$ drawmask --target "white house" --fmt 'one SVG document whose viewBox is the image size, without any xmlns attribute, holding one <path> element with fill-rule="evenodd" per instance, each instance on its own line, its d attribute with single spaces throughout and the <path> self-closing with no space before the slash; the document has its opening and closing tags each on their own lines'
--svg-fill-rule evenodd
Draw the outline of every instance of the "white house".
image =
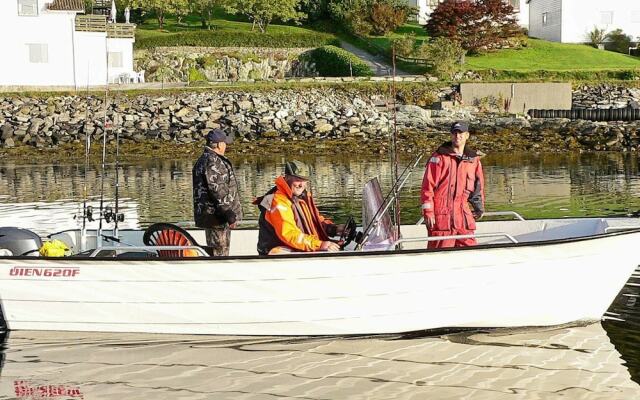
<svg viewBox="0 0 640 400">
<path fill-rule="evenodd" d="M 430 15 L 439 3 L 443 2 L 445 0 L 408 0 L 409 5 L 417 9 L 418 11 L 417 19 L 419 23 L 423 25 L 427 23 Z M 524 27 L 527 27 L 529 23 L 529 6 L 526 0 L 504 0 L 509 2 L 513 6 L 518 18 L 519 24 Z"/>
<path fill-rule="evenodd" d="M 113 82 L 127 74 L 133 75 L 133 58 L 134 24 L 108 24 L 105 16 L 84 15 L 84 0 L 0 0 L 0 53 L 5 61 L 0 65 L 0 86 L 19 87 L 37 86 L 79 88 L 88 86 L 104 85 L 106 81 Z"/>
<path fill-rule="evenodd" d="M 528 0 L 530 15 L 529 32 L 530 36 L 551 41 L 566 43 L 583 43 L 588 42 L 588 33 L 596 27 L 604 29 L 608 32 L 617 29 L 621 29 L 635 39 L 640 35 L 640 0 Z"/>
</svg>

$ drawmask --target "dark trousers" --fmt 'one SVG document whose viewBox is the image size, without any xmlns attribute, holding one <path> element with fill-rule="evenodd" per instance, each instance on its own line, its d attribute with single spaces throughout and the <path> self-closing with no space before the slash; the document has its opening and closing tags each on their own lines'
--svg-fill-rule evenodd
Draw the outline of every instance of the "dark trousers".
<svg viewBox="0 0 640 400">
<path fill-rule="evenodd" d="M 212 256 L 229 256 L 231 230 L 227 224 L 222 226 L 216 226 L 209 229 L 205 229 L 207 245 L 212 248 Z"/>
</svg>

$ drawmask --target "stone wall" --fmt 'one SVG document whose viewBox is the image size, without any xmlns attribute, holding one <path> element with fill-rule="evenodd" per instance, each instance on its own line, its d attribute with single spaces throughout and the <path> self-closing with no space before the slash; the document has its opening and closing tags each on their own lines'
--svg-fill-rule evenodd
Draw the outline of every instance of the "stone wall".
<svg viewBox="0 0 640 400">
<path fill-rule="evenodd" d="M 640 108 L 640 89 L 605 84 L 597 86 L 581 86 L 575 89 L 573 93 L 573 108 L 601 109 L 620 108 L 632 107 L 633 108 Z"/>
<path fill-rule="evenodd" d="M 109 141 L 118 132 L 123 141 L 159 140 L 179 144 L 190 143 L 201 139 L 208 130 L 222 126 L 235 133 L 239 140 L 247 142 L 262 139 L 283 141 L 294 140 L 356 138 L 365 141 L 386 141 L 395 117 L 399 131 L 413 130 L 431 135 L 446 132 L 454 120 L 462 119 L 470 121 L 474 132 L 484 132 L 487 146 L 492 146 L 492 140 L 499 140 L 502 147 L 516 141 L 529 142 L 531 148 L 538 148 L 546 137 L 554 137 L 559 152 L 567 149 L 633 151 L 640 150 L 640 122 L 626 123 L 601 123 L 597 122 L 541 119 L 531 119 L 520 116 L 480 113 L 476 107 L 455 107 L 451 109 L 431 110 L 412 104 L 397 103 L 397 113 L 393 116 L 387 95 L 332 88 L 276 90 L 262 92 L 220 91 L 168 94 L 162 92 L 111 98 L 107 108 L 107 122 L 111 125 Z M 40 148 L 53 147 L 65 143 L 82 142 L 87 133 L 97 140 L 102 137 L 104 108 L 102 96 L 87 99 L 83 96 L 53 96 L 49 97 L 0 97 L 0 147 L 32 146 Z M 441 95 L 451 93 L 448 87 L 435 92 Z"/>
<path fill-rule="evenodd" d="M 151 50 L 135 50 L 134 55 L 134 67 L 136 71 L 144 70 L 146 82 L 185 82 L 195 80 L 224 81 L 274 80 L 290 77 L 312 77 L 317 76 L 314 64 L 304 59 L 303 55 L 311 49 L 220 48 L 193 47 L 162 47 Z"/>
</svg>

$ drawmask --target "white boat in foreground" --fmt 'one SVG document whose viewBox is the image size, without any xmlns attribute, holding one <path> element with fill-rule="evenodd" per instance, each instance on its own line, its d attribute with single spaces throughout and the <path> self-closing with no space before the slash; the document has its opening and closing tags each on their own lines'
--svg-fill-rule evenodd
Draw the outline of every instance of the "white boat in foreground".
<svg viewBox="0 0 640 400">
<path fill-rule="evenodd" d="M 139 258 L 137 246 L 143 246 L 141 230 L 122 230 L 119 237 L 130 246 L 98 249 L 91 256 L 56 258 L 13 256 L 0 257 L 0 298 L 4 319 L 9 329 L 243 335 L 320 335 L 373 334 L 424 330 L 447 327 L 499 327 L 556 325 L 581 320 L 599 320 L 640 263 L 640 255 L 634 249 L 640 242 L 640 221 L 636 218 L 587 218 L 489 222 L 478 223 L 479 247 L 434 251 L 426 250 L 424 226 L 410 225 L 402 227 L 403 250 L 353 251 L 261 257 L 256 254 L 257 230 L 239 230 L 233 232 L 231 256 L 227 258 Z M 51 236 L 66 242 L 76 250 L 81 239 L 79 231 L 67 231 Z M 204 243 L 203 231 L 190 231 L 198 243 Z"/>
</svg>

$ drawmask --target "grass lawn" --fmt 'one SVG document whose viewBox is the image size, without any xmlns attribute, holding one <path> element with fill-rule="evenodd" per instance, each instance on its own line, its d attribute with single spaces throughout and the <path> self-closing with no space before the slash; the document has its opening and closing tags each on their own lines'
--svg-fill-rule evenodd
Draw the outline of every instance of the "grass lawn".
<svg viewBox="0 0 640 400">
<path fill-rule="evenodd" d="M 508 70 L 526 72 L 539 70 L 556 71 L 589 71 L 640 68 L 640 58 L 630 56 L 608 51 L 599 50 L 587 45 L 573 44 L 563 44 L 535 39 L 529 39 L 529 47 L 518 50 L 503 50 L 478 56 L 467 56 L 466 61 L 467 69 L 481 70 L 485 69 Z"/>
<path fill-rule="evenodd" d="M 588 71 L 611 70 L 626 70 L 640 68 L 640 58 L 625 55 L 609 51 L 598 50 L 587 45 L 555 43 L 537 39 L 529 39 L 529 47 L 518 50 L 503 50 L 477 56 L 467 56 L 465 68 L 475 70 L 486 70 L 491 69 L 501 71 L 531 72 L 536 71 Z M 381 48 L 388 52 L 393 39 L 399 38 L 406 34 L 414 33 L 416 40 L 421 41 L 427 40 L 428 36 L 424 28 L 416 23 L 409 23 L 392 33 L 381 37 L 371 36 L 365 39 L 377 48 Z M 423 67 L 401 63 L 399 64 L 411 72 L 417 73 L 426 72 Z M 367 48 L 360 43 L 352 42 L 360 47 Z"/>
<path fill-rule="evenodd" d="M 420 25 L 414 22 L 415 23 L 408 23 L 398 29 L 394 32 L 388 34 L 384 36 L 369 36 L 368 39 L 370 42 L 386 51 L 390 49 L 392 40 L 401 38 L 405 35 L 414 34 L 417 41 L 423 41 L 428 39 L 428 36 L 424 28 Z"/>
<path fill-rule="evenodd" d="M 137 26 L 136 31 L 136 38 L 145 38 L 159 36 L 169 35 L 181 32 L 198 31 L 207 32 L 207 29 L 202 28 L 200 20 L 197 16 L 191 15 L 185 18 L 178 25 L 176 18 L 172 16 L 166 16 L 162 31 L 159 29 L 159 25 L 156 18 L 151 17 L 147 18 L 143 24 Z M 251 32 L 252 27 L 252 23 L 244 21 L 236 16 L 218 12 L 210 21 L 213 32 L 236 32 L 239 34 Z M 319 32 L 311 28 L 296 26 L 271 24 L 267 30 L 266 34 L 290 34 L 292 35 Z M 257 27 L 254 32 L 259 32 Z"/>
</svg>

